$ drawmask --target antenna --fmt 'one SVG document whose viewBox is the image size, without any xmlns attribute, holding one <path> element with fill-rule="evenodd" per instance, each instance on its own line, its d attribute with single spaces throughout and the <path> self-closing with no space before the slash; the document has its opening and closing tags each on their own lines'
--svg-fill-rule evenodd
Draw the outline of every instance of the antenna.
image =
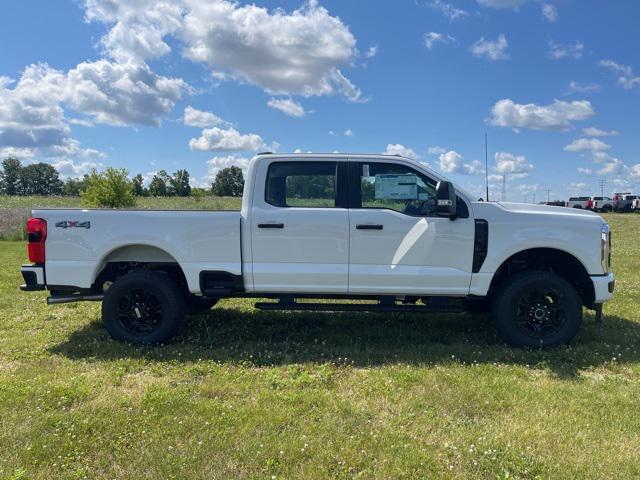
<svg viewBox="0 0 640 480">
<path fill-rule="evenodd" d="M 485 133 L 485 171 L 486 193 L 486 200 L 488 203 L 489 199 L 489 194 L 488 173 L 488 140 L 487 133 Z"/>
<path fill-rule="evenodd" d="M 506 200 L 506 173 L 503 174 L 502 183 L 502 202 L 505 202 Z"/>
<path fill-rule="evenodd" d="M 550 203 L 550 195 L 551 189 L 546 189 L 547 195 L 547 203 Z"/>
</svg>

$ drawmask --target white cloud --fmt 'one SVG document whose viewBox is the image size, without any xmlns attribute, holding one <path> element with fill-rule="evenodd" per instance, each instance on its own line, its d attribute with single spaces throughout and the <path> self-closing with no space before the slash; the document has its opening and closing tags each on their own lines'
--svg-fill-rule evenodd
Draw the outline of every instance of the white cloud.
<svg viewBox="0 0 640 480">
<path fill-rule="evenodd" d="M 588 184 L 583 182 L 571 182 L 569 185 L 570 189 L 575 190 L 583 190 L 587 188 L 588 186 Z"/>
<path fill-rule="evenodd" d="M 229 1 L 203 2 L 199 0 L 186 0 L 187 10 L 179 35 L 185 43 L 185 55 L 192 60 L 209 65 L 215 72 L 256 85 L 273 94 L 312 96 L 339 93 L 351 101 L 360 101 L 361 92 L 340 71 L 341 66 L 349 66 L 356 54 L 356 40 L 347 27 L 339 18 L 331 16 L 326 9 L 318 5 L 317 0 L 310 0 L 289 15 L 282 8 L 271 11 L 255 5 L 243 5 Z"/>
<path fill-rule="evenodd" d="M 573 45 L 569 44 L 558 44 L 553 41 L 549 41 L 549 54 L 550 58 L 555 59 L 563 59 L 567 58 L 578 59 L 582 58 L 584 51 L 584 44 L 581 42 L 577 42 Z"/>
<path fill-rule="evenodd" d="M 564 150 L 570 152 L 582 152 L 586 151 L 593 152 L 600 152 L 611 149 L 611 145 L 609 145 L 596 138 L 582 138 L 574 140 L 571 144 L 564 147 Z"/>
<path fill-rule="evenodd" d="M 374 46 L 372 46 L 366 51 L 365 56 L 367 58 L 372 58 L 376 56 L 379 48 L 378 44 Z"/>
<path fill-rule="evenodd" d="M 508 44 L 507 40 L 504 34 L 502 34 L 495 40 L 485 40 L 484 37 L 471 45 L 470 50 L 474 56 L 481 58 L 487 58 L 493 61 L 508 59 L 509 57 L 506 51 Z"/>
<path fill-rule="evenodd" d="M 464 172 L 470 175 L 479 175 L 484 173 L 485 171 L 483 164 L 478 160 L 473 160 L 469 163 L 463 164 L 463 168 Z"/>
<path fill-rule="evenodd" d="M 622 175 L 628 168 L 619 160 L 614 158 L 611 162 L 605 163 L 601 169 L 596 172 L 598 175 L 605 176 Z"/>
<path fill-rule="evenodd" d="M 484 173 L 484 169 L 481 162 L 477 160 L 474 160 L 469 163 L 463 163 L 464 157 L 456 151 L 451 150 L 440 154 L 439 157 L 439 168 L 446 173 L 452 173 L 474 175 L 478 175 Z"/>
<path fill-rule="evenodd" d="M 106 154 L 98 150 L 90 148 L 82 148 L 78 140 L 70 138 L 66 138 L 61 144 L 49 147 L 46 151 L 47 156 L 60 157 L 77 157 L 85 159 L 88 158 L 106 158 Z"/>
<path fill-rule="evenodd" d="M 600 90 L 600 85 L 591 83 L 586 84 L 582 84 L 575 81 L 570 81 L 568 93 L 591 93 Z"/>
<path fill-rule="evenodd" d="M 433 0 L 426 3 L 426 5 L 432 9 L 440 13 L 451 21 L 463 18 L 469 16 L 468 12 L 462 9 L 455 7 L 451 4 L 445 2 L 441 0 Z"/>
<path fill-rule="evenodd" d="M 269 107 L 273 108 L 282 112 L 289 116 L 298 118 L 303 117 L 306 113 L 303 106 L 299 103 L 295 101 L 290 98 L 271 98 L 267 103 Z"/>
<path fill-rule="evenodd" d="M 580 173 L 587 175 L 591 175 L 593 174 L 593 170 L 590 168 L 578 167 L 577 170 Z"/>
<path fill-rule="evenodd" d="M 634 178 L 640 178 L 640 164 L 636 164 L 630 168 L 630 175 Z"/>
<path fill-rule="evenodd" d="M 192 150 L 207 151 L 256 151 L 261 148 L 266 147 L 261 137 L 256 134 L 241 134 L 235 129 L 231 127 L 224 129 L 217 127 L 213 127 L 203 130 L 199 138 L 192 138 L 189 142 L 189 146 Z"/>
<path fill-rule="evenodd" d="M 433 155 L 438 155 L 446 152 L 447 151 L 445 148 L 438 146 L 433 146 L 428 148 L 427 153 Z"/>
<path fill-rule="evenodd" d="M 528 162 L 525 156 L 520 156 L 505 152 L 497 152 L 495 155 L 495 171 L 501 175 L 506 175 L 510 178 L 526 178 L 533 169 L 534 168 L 532 164 Z"/>
<path fill-rule="evenodd" d="M 87 161 L 77 163 L 68 158 L 62 158 L 51 163 L 54 168 L 59 172 L 61 178 L 75 178 L 82 177 L 86 174 L 90 173 L 92 170 L 104 167 L 102 163 Z"/>
<path fill-rule="evenodd" d="M 558 17 L 558 12 L 556 6 L 552 4 L 544 3 L 543 3 L 541 9 L 542 7 L 542 14 L 545 19 L 549 22 L 553 22 L 557 21 Z"/>
<path fill-rule="evenodd" d="M 85 8 L 85 16 L 88 21 L 98 21 L 109 24 L 111 27 L 107 34 L 100 40 L 100 44 L 106 54 L 119 62 L 127 62 L 132 61 L 141 62 L 145 60 L 162 56 L 170 52 L 170 46 L 165 42 L 164 36 L 175 33 L 182 27 L 184 8 L 180 1 L 137 0 L 133 1 L 123 0 L 84 0 Z"/>
<path fill-rule="evenodd" d="M 631 89 L 637 86 L 640 86 L 640 76 L 636 76 L 630 66 L 626 65 L 619 64 L 611 60 L 599 61 L 599 65 L 605 68 L 607 68 L 618 74 L 618 83 L 626 89 Z"/>
<path fill-rule="evenodd" d="M 250 159 L 245 157 L 234 155 L 228 155 L 226 156 L 216 156 L 207 161 L 208 171 L 208 178 L 209 182 L 213 181 L 220 170 L 233 166 L 238 166 L 245 175 L 249 165 Z"/>
<path fill-rule="evenodd" d="M 497 102 L 492 108 L 490 122 L 493 126 L 507 127 L 517 129 L 522 128 L 536 130 L 568 130 L 573 127 L 571 121 L 581 121 L 592 117 L 595 113 L 590 102 L 585 100 L 567 102 L 556 100 L 551 104 L 547 105 L 527 104 L 517 104 L 509 99 L 504 99 Z"/>
<path fill-rule="evenodd" d="M 620 134 L 617 130 L 606 131 L 599 129 L 595 127 L 587 127 L 582 130 L 585 135 L 591 137 L 596 137 L 617 136 Z"/>
<path fill-rule="evenodd" d="M 443 34 L 435 32 L 429 32 L 424 34 L 424 43 L 426 47 L 430 50 L 438 43 L 442 43 L 444 44 L 448 43 L 455 42 L 455 38 L 447 34 Z"/>
<path fill-rule="evenodd" d="M 217 126 L 226 124 L 226 122 L 211 112 L 199 110 L 188 105 L 184 110 L 183 119 L 183 123 L 188 126 L 203 128 Z"/>
<path fill-rule="evenodd" d="M 419 157 L 417 153 L 412 149 L 405 146 L 401 144 L 388 144 L 383 154 L 388 155 L 400 155 L 400 156 L 412 159 L 418 159 Z"/>
<path fill-rule="evenodd" d="M 446 173 L 455 173 L 461 170 L 462 166 L 463 156 L 458 153 L 454 151 L 449 151 L 444 153 L 439 156 L 439 166 L 442 171 Z"/>
<path fill-rule="evenodd" d="M 350 129 L 348 129 L 343 132 L 343 133 L 344 136 L 349 137 L 353 137 L 355 135 L 354 132 Z"/>
<path fill-rule="evenodd" d="M 101 60 L 94 62 L 83 62 L 67 73 L 67 93 L 64 99 L 74 110 L 93 117 L 96 122 L 114 125 L 129 125 L 133 124 L 150 125 L 159 125 L 162 117 L 169 113 L 176 102 L 189 87 L 182 79 L 164 77 L 156 74 L 145 64 L 130 63 L 122 64 Z"/>
<path fill-rule="evenodd" d="M 32 148 L 23 148 L 9 147 L 0 148 L 0 161 L 8 157 L 20 159 L 20 160 L 33 158 L 36 154 L 36 150 Z"/>
<path fill-rule="evenodd" d="M 521 6 L 525 4 L 528 0 L 477 0 L 477 3 L 482 6 L 491 8 L 500 9 L 517 9 Z"/>
<path fill-rule="evenodd" d="M 62 144 L 71 131 L 64 120 L 64 111 L 60 104 L 65 95 L 66 83 L 66 78 L 62 72 L 55 70 L 44 64 L 26 66 L 21 77 L 13 88 L 8 88 L 14 83 L 4 76 L 0 82 L 0 147 L 29 148 L 45 147 Z"/>
</svg>

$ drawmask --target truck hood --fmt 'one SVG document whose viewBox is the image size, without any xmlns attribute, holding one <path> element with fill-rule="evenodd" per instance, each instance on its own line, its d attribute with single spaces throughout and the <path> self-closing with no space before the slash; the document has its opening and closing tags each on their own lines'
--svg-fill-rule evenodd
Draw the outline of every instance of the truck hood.
<svg viewBox="0 0 640 480">
<path fill-rule="evenodd" d="M 499 202 L 496 204 L 508 211 L 518 213 L 531 213 L 538 214 L 555 215 L 569 217 L 588 217 L 592 218 L 596 217 L 602 219 L 599 215 L 593 212 L 587 210 L 574 208 L 560 207 L 544 205 L 520 203 L 503 202 Z"/>
</svg>

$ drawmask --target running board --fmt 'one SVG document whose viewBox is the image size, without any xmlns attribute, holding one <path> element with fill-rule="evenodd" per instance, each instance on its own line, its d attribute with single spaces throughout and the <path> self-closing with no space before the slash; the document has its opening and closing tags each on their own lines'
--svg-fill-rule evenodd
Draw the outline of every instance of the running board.
<svg viewBox="0 0 640 480">
<path fill-rule="evenodd" d="M 324 311 L 329 312 L 352 311 L 381 312 L 436 313 L 461 313 L 466 310 L 461 306 L 432 306 L 400 305 L 379 303 L 377 304 L 359 304 L 325 303 L 269 302 L 259 302 L 255 304 L 255 308 L 262 310 L 273 311 Z"/>
</svg>

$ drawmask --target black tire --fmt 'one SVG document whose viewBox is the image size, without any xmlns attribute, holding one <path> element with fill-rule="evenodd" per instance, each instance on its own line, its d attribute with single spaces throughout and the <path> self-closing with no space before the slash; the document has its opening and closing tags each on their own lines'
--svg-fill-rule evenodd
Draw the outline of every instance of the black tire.
<svg viewBox="0 0 640 480">
<path fill-rule="evenodd" d="M 187 314 L 195 315 L 207 313 L 209 311 L 216 305 L 219 299 L 214 299 L 196 296 L 189 296 L 186 302 L 186 310 Z"/>
<path fill-rule="evenodd" d="M 166 342 L 178 333 L 183 324 L 185 313 L 184 296 L 175 283 L 171 280 L 169 276 L 161 272 L 143 271 L 134 271 L 120 278 L 109 287 L 105 294 L 102 305 L 102 319 L 106 329 L 114 339 L 139 344 L 156 344 Z"/>
<path fill-rule="evenodd" d="M 506 342 L 516 347 L 531 348 L 553 347 L 570 342 L 578 332 L 582 319 L 582 301 L 574 287 L 561 277 L 550 272 L 534 271 L 514 274 L 503 283 L 496 293 L 493 304 L 493 316 L 499 331 Z"/>
<path fill-rule="evenodd" d="M 601 212 L 606 213 L 610 213 L 612 211 L 612 207 L 610 205 L 606 205 L 602 207 Z"/>
</svg>

